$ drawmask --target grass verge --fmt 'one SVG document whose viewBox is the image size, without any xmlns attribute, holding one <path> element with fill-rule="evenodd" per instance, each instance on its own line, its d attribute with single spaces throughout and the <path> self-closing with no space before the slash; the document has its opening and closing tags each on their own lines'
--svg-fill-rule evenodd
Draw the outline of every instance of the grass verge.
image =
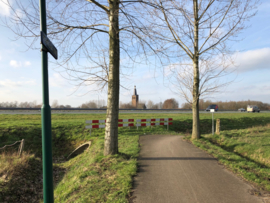
<svg viewBox="0 0 270 203">
<path fill-rule="evenodd" d="M 269 124 L 265 126 L 260 126 L 249 128 L 242 130 L 230 130 L 224 131 L 219 135 L 213 135 L 209 134 L 203 135 L 201 139 L 197 140 L 191 140 L 190 136 L 186 137 L 186 139 L 190 140 L 194 145 L 206 151 L 210 154 L 217 158 L 220 163 L 224 165 L 229 169 L 246 180 L 254 184 L 258 188 L 270 192 L 270 150 L 269 146 L 270 140 L 270 126 Z"/>
</svg>

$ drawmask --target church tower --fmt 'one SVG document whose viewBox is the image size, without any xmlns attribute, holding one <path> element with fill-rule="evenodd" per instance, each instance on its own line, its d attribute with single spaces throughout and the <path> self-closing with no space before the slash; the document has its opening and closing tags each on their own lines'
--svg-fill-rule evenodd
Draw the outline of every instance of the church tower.
<svg viewBox="0 0 270 203">
<path fill-rule="evenodd" d="M 134 86 L 134 94 L 132 96 L 132 106 L 136 108 L 137 108 L 139 101 L 139 95 L 137 95 L 136 86 Z"/>
</svg>

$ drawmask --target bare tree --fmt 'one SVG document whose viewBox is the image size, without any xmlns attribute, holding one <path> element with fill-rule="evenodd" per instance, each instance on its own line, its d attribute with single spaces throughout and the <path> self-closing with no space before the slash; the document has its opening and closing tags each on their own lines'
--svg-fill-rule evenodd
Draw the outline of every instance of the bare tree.
<svg viewBox="0 0 270 203">
<path fill-rule="evenodd" d="M 141 62 L 146 55 L 148 46 L 150 51 L 154 51 L 151 47 L 149 42 L 145 41 L 143 36 L 148 31 L 138 19 L 139 15 L 135 12 L 141 4 L 152 5 L 142 0 L 127 1 L 113 0 L 109 1 L 101 0 L 76 0 L 72 1 L 68 0 L 47 0 L 47 24 L 49 37 L 55 43 L 59 50 L 59 61 L 56 65 L 65 69 L 69 75 L 70 79 L 78 83 L 78 87 L 89 85 L 95 85 L 94 89 L 103 89 L 107 87 L 108 96 L 107 101 L 107 110 L 105 136 L 104 155 L 113 154 L 118 153 L 118 126 L 120 73 L 124 73 L 125 67 L 123 64 L 120 71 L 120 48 L 122 51 L 121 57 L 127 66 L 135 62 Z M 35 43 L 39 38 L 39 8 L 38 1 L 30 0 L 28 4 L 18 0 L 11 1 L 17 3 L 12 5 L 9 0 L 6 1 L 14 13 L 12 17 L 3 21 L 19 37 L 25 38 L 30 48 L 34 47 Z M 121 33 L 121 45 L 120 42 L 120 31 Z M 136 8 L 134 4 L 138 4 Z"/>
<path fill-rule="evenodd" d="M 58 101 L 59 100 L 54 100 L 51 105 L 52 108 L 57 108 L 59 106 Z"/>
<path fill-rule="evenodd" d="M 154 105 L 153 101 L 151 100 L 150 99 L 147 103 L 147 107 L 148 109 L 152 109 L 152 108 Z"/>
<path fill-rule="evenodd" d="M 144 101 L 140 101 L 137 106 L 137 109 L 146 109 L 146 106 Z"/>
<path fill-rule="evenodd" d="M 83 103 L 80 108 L 97 108 L 97 104 L 96 101 L 88 101 L 90 102 Z"/>
<path fill-rule="evenodd" d="M 222 56 L 214 56 L 215 58 L 211 56 L 206 59 L 201 57 L 199 65 L 199 82 L 200 80 L 199 89 L 199 93 L 200 99 L 203 99 L 211 97 L 215 93 L 222 91 L 223 89 L 234 81 L 234 79 L 228 80 L 222 80 L 222 78 L 228 75 L 234 71 L 233 64 L 233 59 L 229 56 L 224 55 Z M 191 62 L 190 64 L 186 63 L 174 64 L 174 65 L 167 68 L 168 73 L 168 78 L 173 85 L 173 89 L 172 91 L 184 98 L 188 103 L 193 104 L 193 83 L 194 73 L 192 69 L 193 65 Z"/>
<path fill-rule="evenodd" d="M 174 70 L 176 66 L 182 68 L 182 71 L 175 71 L 177 75 L 179 87 L 182 94 L 188 101 L 192 103 L 193 118 L 192 139 L 196 139 L 200 138 L 199 120 L 199 99 L 201 95 L 217 91 L 222 85 L 218 84 L 211 84 L 212 79 L 218 79 L 225 74 L 229 64 L 224 62 L 229 58 L 232 52 L 227 40 L 236 40 L 238 35 L 245 27 L 245 22 L 255 15 L 255 10 L 259 0 L 191 0 L 173 0 L 169 1 L 161 0 L 154 0 L 157 5 L 161 7 L 162 12 L 153 9 L 146 18 L 152 25 L 153 29 L 153 35 L 164 42 L 161 49 L 167 49 L 171 60 L 165 64 Z M 189 98 L 192 94 L 192 99 Z"/>
<path fill-rule="evenodd" d="M 173 98 L 169 99 L 168 99 L 164 101 L 162 108 L 165 109 L 177 109 L 179 107 L 179 103 Z"/>
<path fill-rule="evenodd" d="M 147 109 L 157 109 L 161 108 L 162 104 L 158 103 L 154 104 L 155 103 L 151 100 L 148 101 L 146 107 L 147 105 Z"/>
</svg>

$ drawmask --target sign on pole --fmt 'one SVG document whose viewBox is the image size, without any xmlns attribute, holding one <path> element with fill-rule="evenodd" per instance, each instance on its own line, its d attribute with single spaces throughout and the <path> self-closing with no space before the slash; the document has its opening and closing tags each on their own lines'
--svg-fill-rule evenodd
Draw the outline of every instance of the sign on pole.
<svg viewBox="0 0 270 203">
<path fill-rule="evenodd" d="M 40 4 L 40 12 L 41 46 L 41 61 L 42 69 L 41 67 L 42 75 L 42 86 L 43 104 L 41 109 L 42 131 L 42 151 L 43 173 L 43 197 L 44 203 L 54 203 L 53 184 L 53 174 L 52 153 L 51 117 L 51 108 L 49 104 L 49 84 L 48 75 L 49 77 L 48 68 L 48 52 L 52 54 L 52 56 L 56 59 L 58 58 L 57 54 L 57 50 L 53 44 L 46 35 L 47 34 L 46 13 L 46 0 L 39 0 Z"/>
<path fill-rule="evenodd" d="M 56 48 L 53 44 L 49 39 L 46 34 L 42 31 L 40 32 L 41 34 L 41 44 L 44 45 L 43 50 L 45 46 L 45 50 L 43 51 L 46 51 L 50 53 L 51 53 L 51 54 L 57 61 L 58 57 L 58 53 Z"/>
</svg>

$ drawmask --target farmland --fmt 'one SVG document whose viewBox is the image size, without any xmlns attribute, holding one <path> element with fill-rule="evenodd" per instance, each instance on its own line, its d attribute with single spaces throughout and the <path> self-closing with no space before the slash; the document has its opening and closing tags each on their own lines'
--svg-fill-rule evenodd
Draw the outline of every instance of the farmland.
<svg viewBox="0 0 270 203">
<path fill-rule="evenodd" d="M 52 114 L 52 133 L 54 178 L 55 190 L 54 188 L 55 202 L 109 202 L 113 200 L 117 202 L 127 202 L 132 188 L 132 178 L 137 172 L 137 159 L 139 152 L 139 136 L 146 134 L 171 134 L 182 135 L 189 140 L 192 126 L 192 114 L 165 114 L 161 113 L 149 114 L 120 114 L 120 119 L 132 118 L 136 119 L 145 118 L 173 118 L 173 123 L 168 132 L 165 126 L 147 127 L 136 129 L 136 127 L 126 128 L 119 128 L 119 155 L 103 157 L 104 129 L 94 129 L 90 135 L 89 130 L 85 129 L 85 120 L 100 119 L 105 119 L 105 114 Z M 255 114 L 239 113 L 223 113 L 215 114 L 215 118 L 221 118 L 221 135 L 211 136 L 212 114 L 200 114 L 202 139 L 192 143 L 218 158 L 221 163 L 245 179 L 250 181 L 262 189 L 270 191 L 270 150 L 269 146 L 270 140 L 270 113 Z M 41 146 L 41 115 L 9 115 L 1 114 L 0 119 L 0 147 L 6 144 L 11 144 L 18 140 L 25 139 L 25 149 L 21 159 L 15 154 L 18 146 L 5 151 L 0 154 L 0 201 L 15 202 L 37 202 L 42 200 L 42 175 Z M 91 139 L 92 144 L 88 151 L 70 160 L 66 160 L 67 155 L 79 145 Z M 25 189 L 20 189 L 23 184 Z"/>
</svg>

